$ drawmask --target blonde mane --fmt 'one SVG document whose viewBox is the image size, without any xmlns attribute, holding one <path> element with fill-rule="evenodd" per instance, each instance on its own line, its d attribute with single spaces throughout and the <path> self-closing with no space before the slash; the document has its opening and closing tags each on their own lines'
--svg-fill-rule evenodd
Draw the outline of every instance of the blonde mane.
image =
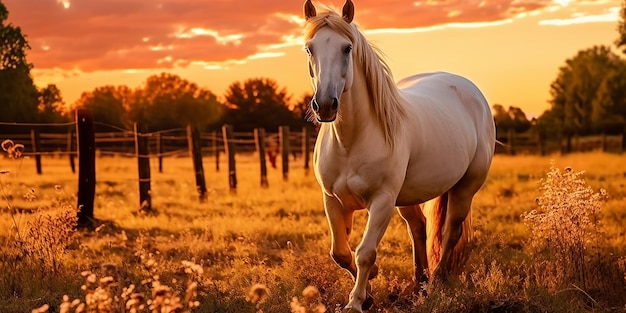
<svg viewBox="0 0 626 313">
<path fill-rule="evenodd" d="M 406 113 L 403 104 L 403 100 L 397 88 L 388 65 L 381 57 L 381 52 L 375 47 L 370 44 L 354 23 L 349 24 L 333 9 L 329 7 L 323 6 L 324 11 L 320 12 L 315 16 L 308 19 L 304 31 L 304 37 L 306 41 L 310 40 L 318 30 L 324 27 L 328 27 L 346 38 L 352 42 L 354 49 L 355 59 L 362 67 L 364 71 L 369 95 L 372 100 L 377 120 L 383 131 L 385 136 L 386 142 L 394 146 L 394 139 L 399 131 L 402 124 L 398 119 L 403 119 Z"/>
</svg>

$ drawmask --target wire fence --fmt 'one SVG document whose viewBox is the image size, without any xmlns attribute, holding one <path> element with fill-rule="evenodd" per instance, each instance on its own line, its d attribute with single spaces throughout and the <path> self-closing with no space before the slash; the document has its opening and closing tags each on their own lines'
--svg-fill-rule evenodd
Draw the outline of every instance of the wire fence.
<svg viewBox="0 0 626 313">
<path fill-rule="evenodd" d="M 92 112 L 87 110 L 77 110 L 75 122 L 51 124 L 33 123 L 12 123 L 0 122 L 0 140 L 3 148 L 19 144 L 21 155 L 35 158 L 38 175 L 43 173 L 41 156 L 60 155 L 69 156 L 71 171 L 76 172 L 74 158 L 78 158 L 78 201 L 77 206 L 82 208 L 78 213 L 78 224 L 89 224 L 94 220 L 93 211 L 95 192 L 95 165 L 97 157 L 108 156 L 116 156 L 136 158 L 138 162 L 139 201 L 141 210 L 151 211 L 150 185 L 151 181 L 149 158 L 158 158 L 159 172 L 162 172 L 163 157 L 189 157 L 193 162 L 200 202 L 206 200 L 206 189 L 203 166 L 203 155 L 214 155 L 216 168 L 219 172 L 220 154 L 225 154 L 228 165 L 229 184 L 231 191 L 236 191 L 237 179 L 235 161 L 235 153 L 257 152 L 259 156 L 261 179 L 261 187 L 268 188 L 265 153 L 276 168 L 276 159 L 279 154 L 282 161 L 283 178 L 287 180 L 290 154 L 294 157 L 298 154 L 304 155 L 304 169 L 309 170 L 309 157 L 314 141 L 311 129 L 305 127 L 300 131 L 291 132 L 287 126 L 280 127 L 278 133 L 267 133 L 262 129 L 257 129 L 253 132 L 234 132 L 232 126 L 224 125 L 221 132 L 217 131 L 202 133 L 190 126 L 150 132 L 144 131 L 143 125 L 135 124 L 133 131 L 115 125 L 94 121 Z M 15 126 L 21 133 L 7 129 Z M 30 133 L 23 132 L 30 127 Z"/>
<path fill-rule="evenodd" d="M 94 220 L 93 207 L 95 192 L 95 164 L 98 156 L 119 156 L 138 159 L 138 166 L 139 200 L 140 210 L 151 210 L 150 184 L 151 180 L 149 158 L 158 158 L 160 173 L 162 169 L 162 161 L 164 157 L 189 157 L 193 162 L 200 202 L 206 200 L 206 189 L 203 166 L 203 155 L 213 155 L 216 168 L 219 172 L 220 154 L 224 154 L 227 159 L 228 167 L 227 173 L 230 190 L 235 192 L 237 184 L 235 153 L 258 152 L 261 178 L 261 187 L 268 189 L 266 163 L 266 154 L 273 167 L 277 167 L 276 162 L 277 157 L 281 158 L 283 178 L 288 179 L 290 153 L 294 158 L 299 154 L 303 156 L 305 172 L 309 169 L 309 156 L 315 141 L 312 129 L 305 127 L 300 131 L 296 130 L 292 131 L 286 126 L 280 127 L 278 133 L 267 133 L 262 129 L 257 129 L 253 132 L 234 132 L 233 127 L 226 125 L 219 131 L 201 133 L 193 127 L 169 129 L 151 132 L 143 131 L 141 125 L 134 124 L 134 130 L 95 121 L 90 111 L 78 109 L 75 122 L 51 124 L 33 123 L 12 123 L 0 122 L 0 139 L 3 147 L 20 145 L 22 155 L 33 157 L 36 161 L 37 173 L 42 174 L 41 156 L 60 155 L 69 156 L 71 170 L 75 172 L 75 156 L 79 159 L 77 207 L 83 208 L 77 213 L 79 224 L 88 224 Z M 626 134 L 614 136 L 574 137 L 558 143 L 557 149 L 563 152 L 565 146 L 567 152 L 594 150 L 625 152 L 626 146 Z M 496 145 L 496 152 L 514 154 L 530 152 L 544 154 L 550 150 L 540 136 L 521 136 L 511 131 L 502 138 L 497 138 L 503 145 Z M 15 133 L 3 130 L 16 126 L 21 130 L 30 128 L 30 133 Z M 108 129 L 113 131 L 94 131 L 96 124 L 101 129 Z M 14 144 L 5 144 L 8 140 Z"/>
<path fill-rule="evenodd" d="M 93 124 L 117 130 L 106 132 L 95 132 L 95 139 L 97 154 L 101 156 L 146 157 L 180 157 L 189 155 L 187 128 L 176 128 L 144 133 L 139 133 L 113 125 L 99 122 Z M 75 126 L 76 122 L 66 123 L 12 123 L 0 122 L 0 126 L 9 127 L 13 126 L 26 127 L 33 127 L 32 133 L 20 133 L 0 135 L 0 141 L 9 140 L 24 145 L 24 151 L 21 155 L 28 156 L 72 155 L 77 153 L 76 146 L 76 130 L 71 130 L 66 133 L 38 133 L 37 128 L 46 127 L 44 128 Z M 220 153 L 224 153 L 224 140 L 220 131 L 199 133 L 202 146 L 202 152 L 206 154 L 215 154 L 218 148 Z M 235 132 L 232 141 L 235 145 L 238 153 L 248 153 L 256 151 L 254 132 Z M 139 155 L 135 150 L 136 137 L 148 138 L 149 155 Z M 267 133 L 265 138 L 266 144 L 270 149 L 278 147 L 278 133 Z M 292 146 L 302 146 L 302 135 L 297 132 L 291 132 L 289 139 Z M 296 156 L 302 152 L 298 149 L 291 149 Z M 314 138 L 309 139 L 314 142 Z"/>
</svg>

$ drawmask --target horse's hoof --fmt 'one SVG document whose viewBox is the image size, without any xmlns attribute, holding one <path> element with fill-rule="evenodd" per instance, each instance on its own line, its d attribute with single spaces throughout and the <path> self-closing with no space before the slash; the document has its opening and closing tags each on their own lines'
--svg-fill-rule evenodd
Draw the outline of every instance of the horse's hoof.
<svg viewBox="0 0 626 313">
<path fill-rule="evenodd" d="M 362 310 L 368 310 L 372 307 L 374 303 L 374 299 L 372 295 L 369 293 L 367 293 L 366 298 L 362 305 Z"/>
</svg>

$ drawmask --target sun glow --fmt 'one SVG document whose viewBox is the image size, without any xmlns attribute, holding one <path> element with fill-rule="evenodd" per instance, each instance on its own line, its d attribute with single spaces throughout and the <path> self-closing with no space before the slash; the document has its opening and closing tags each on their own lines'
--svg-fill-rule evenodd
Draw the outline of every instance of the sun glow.
<svg viewBox="0 0 626 313">
<path fill-rule="evenodd" d="M 68 0 L 57 0 L 57 3 L 59 3 L 63 5 L 64 9 L 69 9 L 70 7 L 70 1 Z"/>
<path fill-rule="evenodd" d="M 572 1 L 573 0 L 553 0 L 553 2 L 563 7 L 567 7 Z"/>
</svg>

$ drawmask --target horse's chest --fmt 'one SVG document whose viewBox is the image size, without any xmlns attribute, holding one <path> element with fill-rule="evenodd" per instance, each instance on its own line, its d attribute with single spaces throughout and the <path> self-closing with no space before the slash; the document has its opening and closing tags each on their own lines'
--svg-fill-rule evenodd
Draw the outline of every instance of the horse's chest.
<svg viewBox="0 0 626 313">
<path fill-rule="evenodd" d="M 365 208 L 374 191 L 379 189 L 380 185 L 385 179 L 384 175 L 379 166 L 375 166 L 376 162 L 348 156 L 336 156 L 325 160 L 318 160 L 316 167 L 318 181 L 326 194 L 336 197 L 342 204 L 344 208 L 357 209 Z M 326 162 L 331 159 L 333 162 Z"/>
</svg>

